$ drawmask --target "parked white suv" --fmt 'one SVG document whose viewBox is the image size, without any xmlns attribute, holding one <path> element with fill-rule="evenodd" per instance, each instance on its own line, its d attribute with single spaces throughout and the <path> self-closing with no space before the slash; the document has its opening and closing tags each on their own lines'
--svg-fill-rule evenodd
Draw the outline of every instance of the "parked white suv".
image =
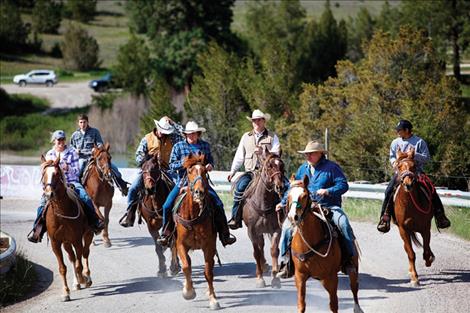
<svg viewBox="0 0 470 313">
<path fill-rule="evenodd" d="M 48 87 L 52 87 L 53 85 L 57 83 L 57 77 L 54 71 L 48 70 L 33 70 L 26 74 L 22 74 L 14 76 L 13 81 L 15 83 L 22 87 L 26 86 L 28 84 L 44 84 Z"/>
</svg>

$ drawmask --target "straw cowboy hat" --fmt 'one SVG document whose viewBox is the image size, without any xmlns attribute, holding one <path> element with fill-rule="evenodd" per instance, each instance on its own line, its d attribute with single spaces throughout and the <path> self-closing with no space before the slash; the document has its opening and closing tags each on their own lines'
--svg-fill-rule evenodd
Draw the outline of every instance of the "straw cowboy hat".
<svg viewBox="0 0 470 313">
<path fill-rule="evenodd" d="M 319 152 L 327 153 L 327 151 L 325 149 L 324 145 L 317 141 L 310 141 L 308 143 L 303 151 L 296 151 L 299 153 L 303 154 L 315 152 L 321 151 Z"/>
<path fill-rule="evenodd" d="M 185 130 L 183 130 L 183 133 L 188 134 L 194 133 L 197 132 L 205 132 L 206 130 L 205 128 L 201 127 L 199 127 L 197 123 L 193 121 L 188 121 L 185 127 Z"/>
<path fill-rule="evenodd" d="M 174 132 L 174 128 L 170 123 L 170 122 L 167 117 L 162 117 L 159 121 L 155 120 L 154 121 L 157 128 L 160 133 L 165 134 L 170 134 Z"/>
<path fill-rule="evenodd" d="M 263 113 L 261 110 L 257 109 L 255 110 L 254 110 L 251 117 L 249 117 L 247 116 L 246 118 L 251 121 L 254 119 L 261 119 L 261 118 L 266 120 L 267 122 L 271 117 L 271 115 L 267 113 Z"/>
</svg>

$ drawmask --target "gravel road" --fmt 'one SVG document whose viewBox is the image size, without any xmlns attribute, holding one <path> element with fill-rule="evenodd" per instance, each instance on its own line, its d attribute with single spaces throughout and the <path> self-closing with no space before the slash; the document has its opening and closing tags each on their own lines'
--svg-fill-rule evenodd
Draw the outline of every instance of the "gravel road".
<svg viewBox="0 0 470 313">
<path fill-rule="evenodd" d="M 47 98 L 51 104 L 51 108 L 67 108 L 82 107 L 90 104 L 92 98 L 92 94 L 97 94 L 88 86 L 88 82 L 68 82 L 64 83 L 60 82 L 53 87 L 47 87 L 44 85 L 28 85 L 24 87 L 20 87 L 15 84 L 2 84 L 1 87 L 10 94 L 24 93 L 25 94 L 31 94 L 38 97 Z"/>
<path fill-rule="evenodd" d="M 3 313 L 36 312 L 163 312 L 210 312 L 205 292 L 206 284 L 203 274 L 203 260 L 201 251 L 193 251 L 193 275 L 197 296 L 195 300 L 185 301 L 181 294 L 183 279 L 181 274 L 173 278 L 156 278 L 157 262 L 152 241 L 144 224 L 127 230 L 119 226 L 117 222 L 124 209 L 124 205 L 116 205 L 111 212 L 110 234 L 113 246 L 107 249 L 97 239 L 97 245 L 92 247 L 90 260 L 93 282 L 92 288 L 71 292 L 71 302 L 60 302 L 61 284 L 55 257 L 46 241 L 38 244 L 29 243 L 26 238 L 34 218 L 37 202 L 11 199 L 3 199 L 1 203 L 1 229 L 15 237 L 20 250 L 35 263 L 40 273 L 40 280 L 35 292 L 26 300 L 2 309 Z M 444 233 L 433 233 L 431 243 L 436 259 L 432 267 L 426 268 L 421 258 L 422 250 L 417 251 L 417 268 L 421 283 L 420 288 L 411 288 L 407 274 L 408 263 L 396 226 L 387 235 L 380 235 L 371 223 L 352 223 L 361 246 L 360 283 L 359 299 L 363 312 L 470 312 L 470 243 Z M 293 279 L 284 280 L 281 289 L 256 289 L 254 277 L 255 269 L 251 246 L 244 228 L 234 232 L 238 239 L 236 244 L 225 249 L 219 246 L 219 253 L 224 266 L 215 268 L 215 290 L 224 312 L 296 312 L 296 291 Z M 307 312 L 328 312 L 328 296 L 318 281 L 310 280 L 307 287 Z M 343 312 L 352 312 L 353 302 L 347 277 L 340 274 L 339 297 L 339 309 Z M 73 282 L 71 267 L 68 262 L 68 282 Z M 268 286 L 271 280 L 265 277 Z"/>
</svg>

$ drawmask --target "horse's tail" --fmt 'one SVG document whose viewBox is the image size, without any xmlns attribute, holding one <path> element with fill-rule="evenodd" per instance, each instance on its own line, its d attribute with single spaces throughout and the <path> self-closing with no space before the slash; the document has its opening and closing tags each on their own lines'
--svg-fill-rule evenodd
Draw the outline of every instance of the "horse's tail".
<svg viewBox="0 0 470 313">
<path fill-rule="evenodd" d="M 358 259 L 359 260 L 360 260 L 362 253 L 362 252 L 357 239 L 354 239 L 354 245 L 357 253 Z"/>
<path fill-rule="evenodd" d="M 99 218 L 104 221 L 105 219 L 105 218 L 101 212 L 99 208 L 100 207 L 95 207 L 95 211 Z"/>
<path fill-rule="evenodd" d="M 422 248 L 422 244 L 421 243 L 417 237 L 415 232 L 411 231 L 408 233 L 410 233 L 410 237 L 413 243 L 416 247 Z"/>
</svg>

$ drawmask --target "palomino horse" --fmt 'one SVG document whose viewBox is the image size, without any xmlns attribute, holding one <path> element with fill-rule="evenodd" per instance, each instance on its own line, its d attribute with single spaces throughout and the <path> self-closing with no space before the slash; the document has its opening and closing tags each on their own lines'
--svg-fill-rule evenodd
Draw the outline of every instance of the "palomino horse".
<svg viewBox="0 0 470 313">
<path fill-rule="evenodd" d="M 412 241 L 419 247 L 424 246 L 423 258 L 427 267 L 430 267 L 435 258 L 430 248 L 431 229 L 431 221 L 433 217 L 432 202 L 432 194 L 434 191 L 431 183 L 429 189 L 423 192 L 416 173 L 414 158 L 414 149 L 410 149 L 406 154 L 398 150 L 397 153 L 397 163 L 398 177 L 400 184 L 395 193 L 395 221 L 398 226 L 400 235 L 404 242 L 404 248 L 408 256 L 409 264 L 409 273 L 412 286 L 418 286 L 419 282 L 415 264 L 415 255 L 412 245 Z M 423 246 L 419 241 L 415 233 L 420 232 L 423 239 Z"/>
<path fill-rule="evenodd" d="M 191 275 L 191 260 L 188 254 L 189 250 L 202 249 L 205 261 L 205 277 L 208 284 L 208 292 L 210 308 L 217 309 L 220 307 L 215 294 L 213 286 L 213 277 L 214 257 L 216 253 L 216 241 L 217 235 L 216 230 L 213 224 L 212 214 L 210 205 L 212 204 L 208 191 L 209 186 L 205 164 L 205 159 L 204 155 L 190 155 L 184 159 L 184 166 L 187 171 L 188 187 L 182 188 L 181 192 L 186 192 L 186 195 L 177 214 L 174 215 L 176 226 L 176 245 L 177 251 L 182 263 L 182 267 L 185 277 L 185 281 L 183 289 L 183 295 L 184 299 L 189 300 L 194 299 L 196 296 Z"/>
<path fill-rule="evenodd" d="M 326 219 L 323 210 L 317 205 L 313 205 L 307 188 L 309 181 L 308 176 L 305 176 L 303 181 L 293 181 L 288 196 L 288 201 L 287 206 L 289 211 L 288 217 L 294 228 L 291 251 L 295 268 L 295 279 L 297 290 L 297 304 L 298 312 L 305 312 L 305 306 L 306 282 L 311 277 L 320 280 L 322 284 L 329 294 L 329 307 L 332 312 L 338 312 L 338 299 L 337 295 L 338 281 L 338 272 L 341 268 L 341 262 L 342 258 L 340 244 L 333 234 L 332 227 Z M 353 260 L 356 271 L 349 271 L 350 286 L 353 294 L 354 302 L 354 312 L 358 313 L 362 311 L 358 302 L 358 255 Z"/>
<path fill-rule="evenodd" d="M 92 151 L 93 155 L 84 171 L 83 178 L 83 185 L 86 191 L 91 198 L 98 216 L 104 221 L 105 225 L 102 235 L 105 247 L 111 247 L 108 230 L 110 210 L 112 206 L 112 200 L 114 192 L 111 169 L 111 157 L 109 153 L 110 144 L 108 143 L 99 147 L 95 146 Z M 104 207 L 104 217 L 100 210 L 100 207 Z"/>
<path fill-rule="evenodd" d="M 243 219 L 247 227 L 248 236 L 252 242 L 256 264 L 256 286 L 262 288 L 266 286 L 263 277 L 263 273 L 267 266 L 264 254 L 264 239 L 263 235 L 266 234 L 271 238 L 272 276 L 271 286 L 276 289 L 281 287 L 280 279 L 276 275 L 279 270 L 278 264 L 279 250 L 279 242 L 280 238 L 282 221 L 279 220 L 275 207 L 276 203 L 279 202 L 284 185 L 284 164 L 278 155 L 269 153 L 265 148 L 262 157 L 263 166 L 260 173 L 255 174 L 253 181 L 245 192 L 244 196 Z"/>
<path fill-rule="evenodd" d="M 48 200 L 45 207 L 45 215 L 47 232 L 51 242 L 51 246 L 59 265 L 59 270 L 63 285 L 63 292 L 62 301 L 70 301 L 70 291 L 67 283 L 66 274 L 67 269 L 63 259 L 62 245 L 67 253 L 70 261 L 74 266 L 74 280 L 73 285 L 77 291 L 81 288 L 81 283 L 88 287 L 92 285 L 88 260 L 93 234 L 78 198 L 73 190 L 67 188 L 65 181 L 65 177 L 60 167 L 60 159 L 58 158 L 54 161 L 46 161 L 42 155 L 41 161 L 42 183 L 45 197 Z M 82 256 L 84 260 L 84 265 L 82 262 Z"/>
<path fill-rule="evenodd" d="M 161 169 L 158 154 L 155 154 L 153 157 L 145 161 L 142 166 L 142 177 L 144 184 L 144 188 L 142 197 L 138 205 L 139 212 L 147 224 L 148 230 L 154 241 L 156 254 L 159 260 L 159 268 L 157 274 L 160 277 L 166 277 L 167 275 L 166 261 L 163 247 L 156 242 L 159 237 L 159 230 L 162 226 L 163 221 L 162 212 L 162 207 L 172 187 L 172 183 L 170 179 L 166 179 L 163 177 L 164 173 Z M 172 275 L 176 275 L 180 270 L 180 266 L 176 254 L 176 249 L 173 244 L 172 251 L 172 260 L 170 268 Z"/>
</svg>

